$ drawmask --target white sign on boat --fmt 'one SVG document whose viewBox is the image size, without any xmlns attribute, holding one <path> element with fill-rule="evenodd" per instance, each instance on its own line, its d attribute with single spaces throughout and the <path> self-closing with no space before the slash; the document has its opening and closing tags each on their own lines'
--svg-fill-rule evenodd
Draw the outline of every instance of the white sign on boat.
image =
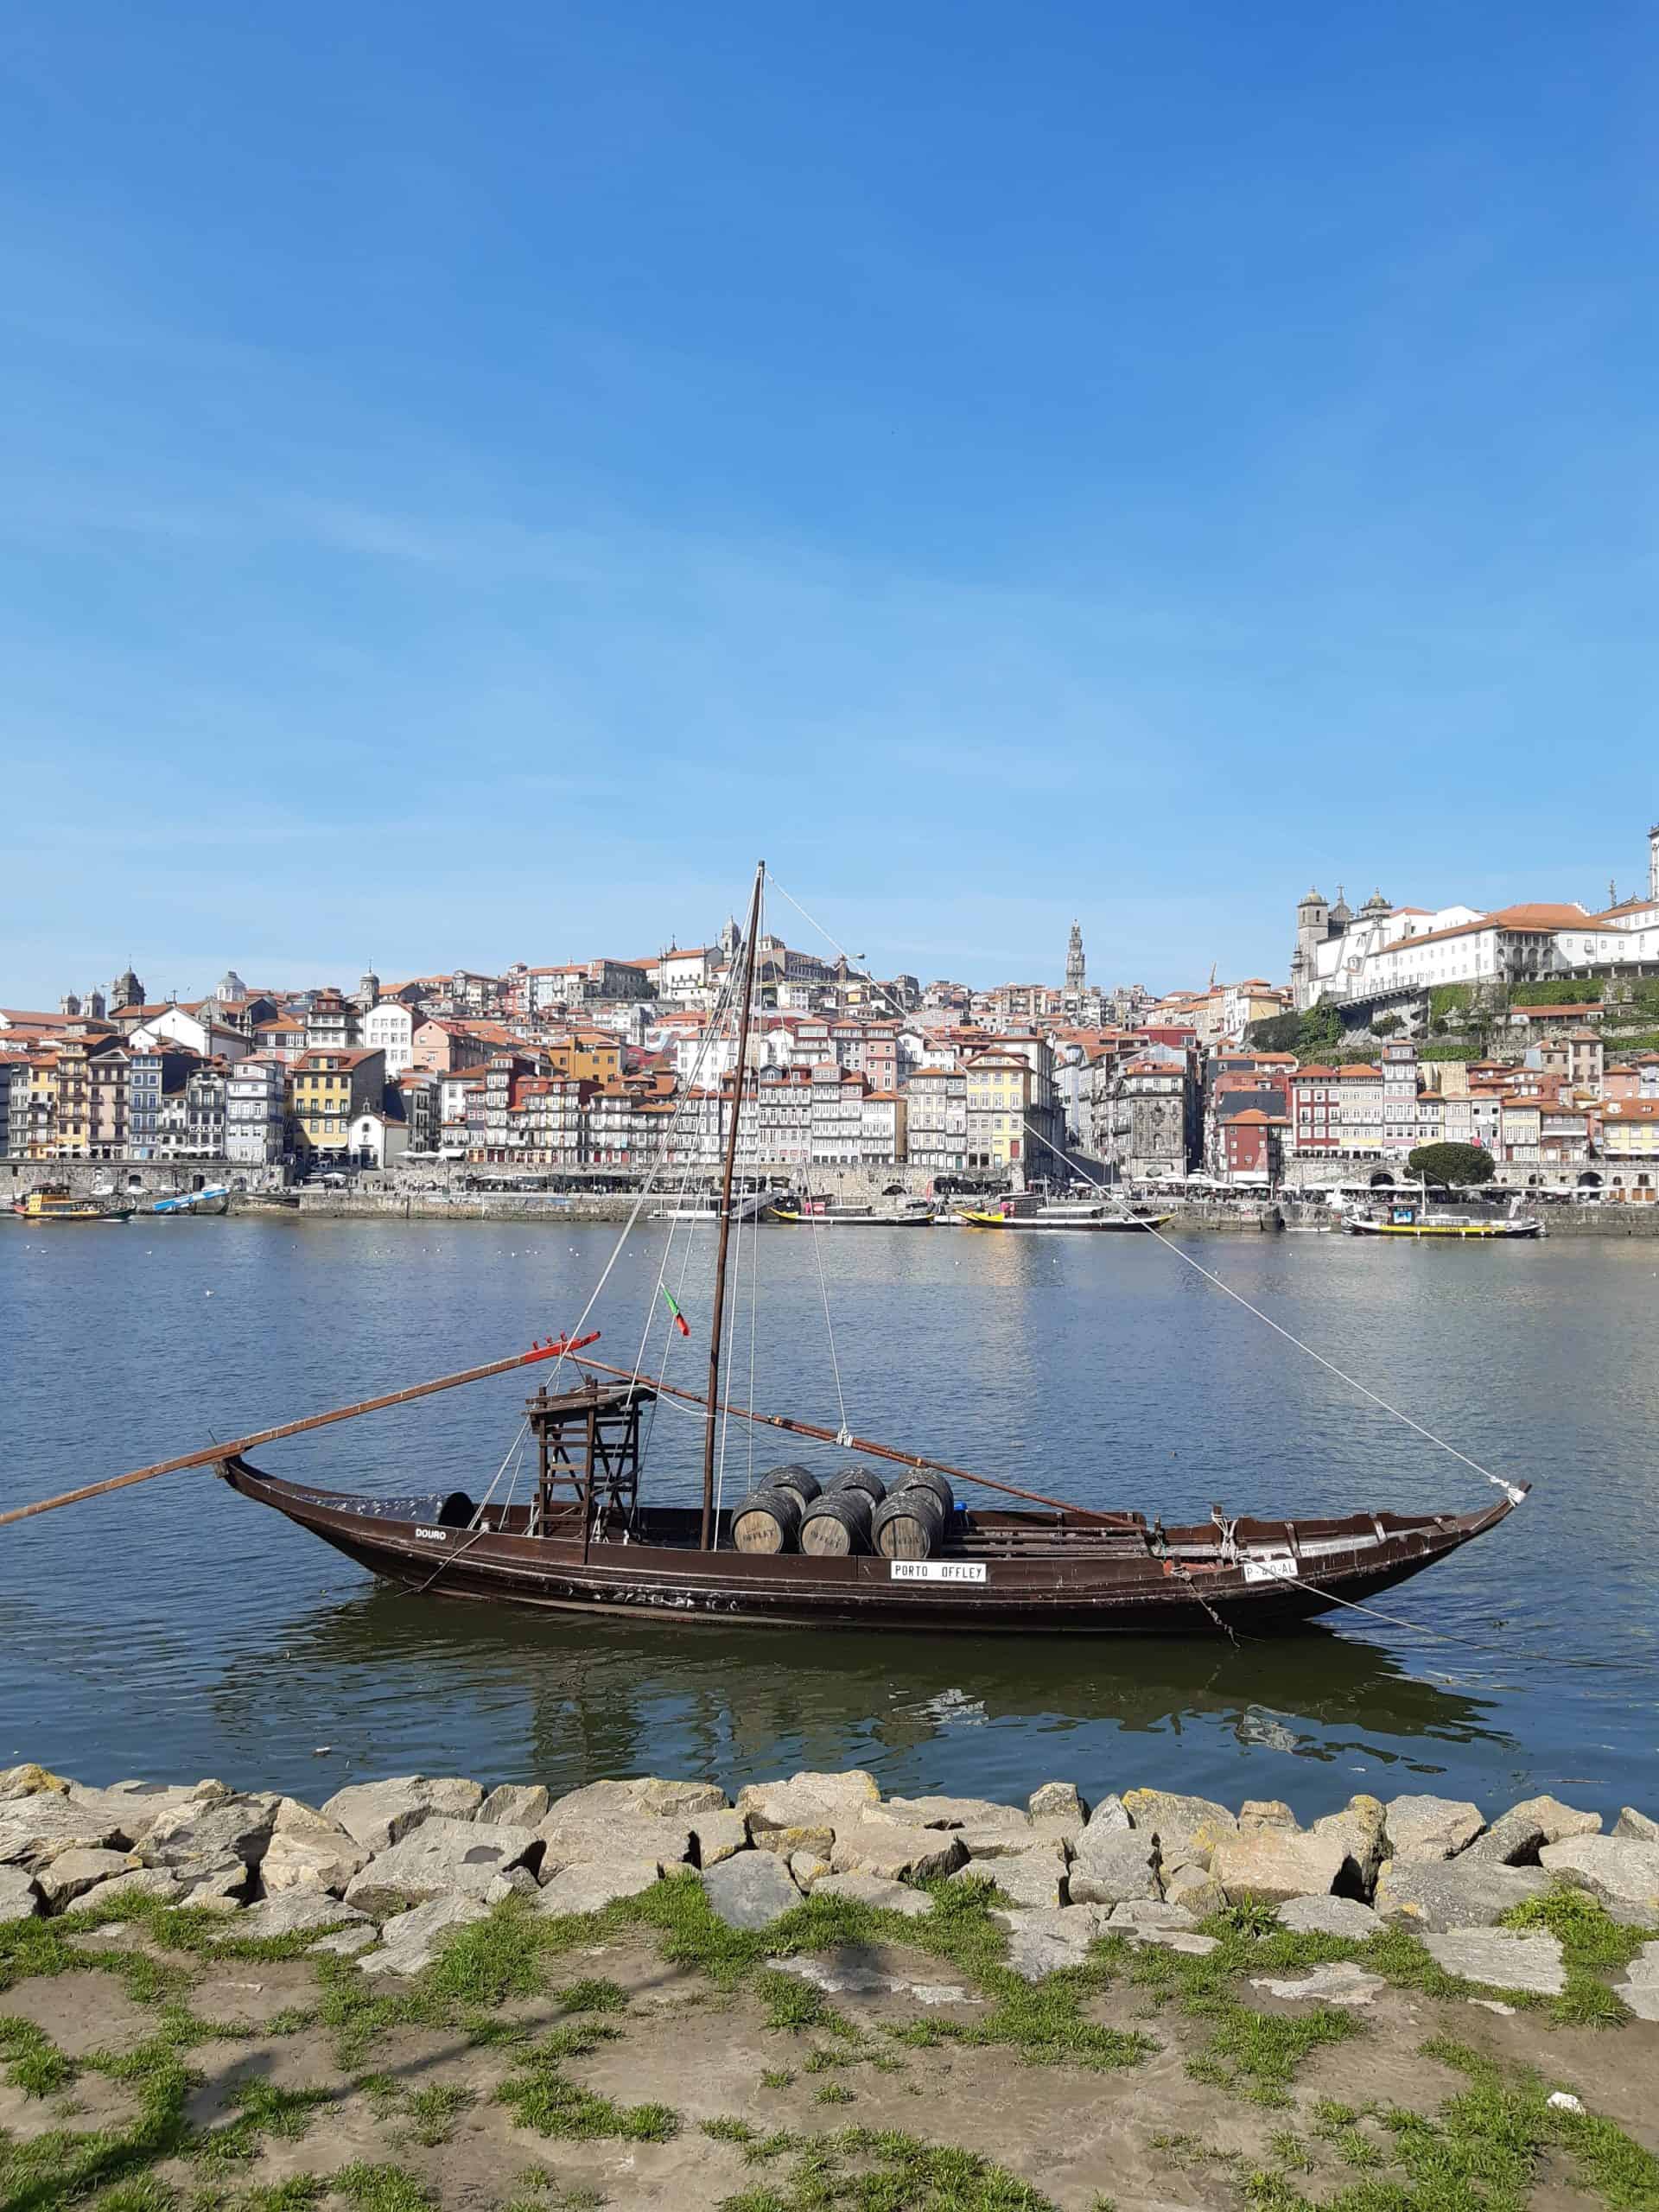
<svg viewBox="0 0 1659 2212">
<path fill-rule="evenodd" d="M 982 1584 L 987 1582 L 987 1566 L 982 1561 L 921 1560 L 893 1560 L 890 1580 L 896 1581 Z"/>
<path fill-rule="evenodd" d="M 1264 1558 L 1245 1558 L 1243 1561 L 1243 1576 L 1247 1584 L 1270 1580 L 1297 1580 L 1297 1563 L 1294 1558 L 1287 1556 L 1270 1556 Z"/>
</svg>

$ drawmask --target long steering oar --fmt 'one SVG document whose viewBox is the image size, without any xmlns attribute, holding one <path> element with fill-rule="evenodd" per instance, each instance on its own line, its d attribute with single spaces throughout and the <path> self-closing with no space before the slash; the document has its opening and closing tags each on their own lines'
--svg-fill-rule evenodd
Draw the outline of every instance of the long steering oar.
<svg viewBox="0 0 1659 2212">
<path fill-rule="evenodd" d="M 573 1340 L 557 1339 L 533 1345 L 528 1351 L 340 1408 L 292 1421 L 0 1513 L 1 1526 L 174 1472 L 219 1461 L 274 1441 L 568 1354 L 599 1340 L 599 1331 Z"/>
</svg>

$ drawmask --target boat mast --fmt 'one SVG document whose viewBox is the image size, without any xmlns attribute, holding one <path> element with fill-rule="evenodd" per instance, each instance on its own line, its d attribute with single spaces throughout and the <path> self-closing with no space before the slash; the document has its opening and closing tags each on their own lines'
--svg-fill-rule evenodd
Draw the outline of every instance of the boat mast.
<svg viewBox="0 0 1659 2212">
<path fill-rule="evenodd" d="M 733 1190 L 753 997 L 758 931 L 765 867 L 763 861 L 757 867 L 745 938 L 743 991 L 738 1034 L 733 1112 L 725 1148 L 719 1210 L 718 1238 L 709 1347 L 708 1395 L 711 1408 L 705 1430 L 700 1547 L 704 1552 L 715 1548 L 715 1422 L 712 1408 L 719 1395 L 719 1376 Z"/>
</svg>

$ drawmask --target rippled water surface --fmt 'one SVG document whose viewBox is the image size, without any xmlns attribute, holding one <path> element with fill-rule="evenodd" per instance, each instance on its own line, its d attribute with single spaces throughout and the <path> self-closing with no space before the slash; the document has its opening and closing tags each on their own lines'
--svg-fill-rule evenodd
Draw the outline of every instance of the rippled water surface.
<svg viewBox="0 0 1659 2212">
<path fill-rule="evenodd" d="M 1599 1808 L 1659 1803 L 1659 1243 L 1557 1239 L 1539 1246 L 1417 1249 L 1301 1236 L 1196 1240 L 1188 1248 L 1283 1323 L 1483 1463 L 1537 1487 L 1499 1530 L 1381 1603 L 1443 1640 L 1362 1617 L 1279 1642 L 928 1638 L 573 1621 L 402 1597 L 203 1473 L 185 1474 L 0 1531 L 0 1764 L 29 1757 L 87 1778 L 221 1777 L 319 1796 L 355 1773 L 452 1772 L 568 1786 L 620 1771 L 709 1772 L 731 1784 L 804 1766 L 866 1765 L 889 1788 L 1014 1796 L 1056 1775 L 1098 1791 L 1146 1783 L 1325 1809 L 1355 1789 L 1448 1788 L 1493 1805 L 1545 1787 Z M 1154 1245 L 1130 1239 L 841 1230 L 821 1243 L 851 1426 L 1050 1492 L 1174 1514 L 1469 1506 L 1487 1494 L 1476 1476 L 1345 1389 Z M 50 1230 L 0 1223 L 0 1503 L 9 1504 L 503 1353 L 575 1320 L 616 1232 L 538 1224 L 305 1224 L 287 1217 Z M 483 1489 L 512 1441 L 524 1386 L 510 1377 L 291 1441 L 257 1456 L 271 1471 L 343 1487 Z M 759 1281 L 755 1401 L 834 1424 L 838 1414 L 810 1237 L 768 1230 L 740 1255 Z M 639 1231 L 606 1293 L 603 1351 L 633 1357 L 666 1232 Z M 690 1495 L 700 1431 L 686 1414 L 661 1411 L 649 1473 L 657 1496 Z M 671 1373 L 698 1380 L 709 1299 L 700 1249 L 682 1298 L 696 1333 Z M 728 1496 L 747 1471 L 748 1436 L 732 1434 Z M 747 1313 L 734 1366 L 747 1389 Z"/>
</svg>

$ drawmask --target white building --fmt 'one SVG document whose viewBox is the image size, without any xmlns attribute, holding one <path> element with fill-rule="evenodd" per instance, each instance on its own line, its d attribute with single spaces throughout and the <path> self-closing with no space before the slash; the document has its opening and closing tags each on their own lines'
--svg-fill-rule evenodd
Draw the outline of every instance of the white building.
<svg viewBox="0 0 1659 2212">
<path fill-rule="evenodd" d="M 253 1040 L 241 1031 L 227 1027 L 213 1017 L 213 1001 L 205 1001 L 198 1013 L 181 1004 L 169 1004 L 159 1015 L 130 1033 L 129 1041 L 142 1050 L 181 1045 L 205 1059 L 217 1056 L 230 1063 L 238 1061 L 254 1051 Z"/>
<path fill-rule="evenodd" d="M 365 1018 L 363 1033 L 364 1048 L 385 1051 L 387 1077 L 391 1081 L 402 1076 L 412 1065 L 412 1037 L 416 1018 L 411 1008 L 396 1000 L 381 1001 L 372 1007 Z"/>
<path fill-rule="evenodd" d="M 254 1054 L 238 1062 L 227 1074 L 226 1084 L 226 1156 L 233 1164 L 258 1166 L 279 1163 L 285 1153 L 285 1065 L 276 1058 Z"/>
</svg>

